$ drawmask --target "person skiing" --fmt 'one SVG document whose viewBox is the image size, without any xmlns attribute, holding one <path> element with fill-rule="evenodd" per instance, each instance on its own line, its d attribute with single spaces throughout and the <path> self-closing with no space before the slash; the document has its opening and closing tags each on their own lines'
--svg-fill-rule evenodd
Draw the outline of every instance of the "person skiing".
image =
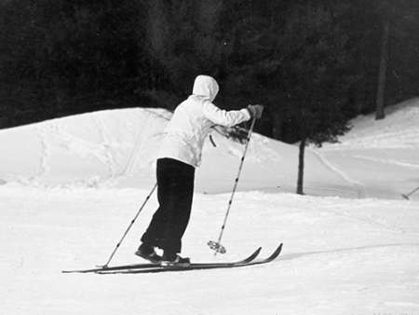
<svg viewBox="0 0 419 315">
<path fill-rule="evenodd" d="M 240 110 L 225 111 L 212 104 L 219 90 L 219 86 L 214 78 L 206 75 L 200 75 L 195 78 L 192 94 L 184 101 L 177 106 L 172 117 L 165 130 L 164 135 L 157 158 L 156 174 L 157 178 L 157 196 L 159 205 L 147 229 L 141 238 L 141 244 L 135 254 L 142 258 L 161 265 L 190 264 L 190 259 L 179 256 L 181 249 L 181 241 L 189 221 L 193 197 L 195 168 L 199 167 L 204 143 L 213 126 L 218 125 L 229 127 L 236 125 L 254 118 L 261 118 L 263 106 L 259 105 L 250 105 Z M 156 252 L 156 247 L 163 250 L 162 257 Z"/>
</svg>

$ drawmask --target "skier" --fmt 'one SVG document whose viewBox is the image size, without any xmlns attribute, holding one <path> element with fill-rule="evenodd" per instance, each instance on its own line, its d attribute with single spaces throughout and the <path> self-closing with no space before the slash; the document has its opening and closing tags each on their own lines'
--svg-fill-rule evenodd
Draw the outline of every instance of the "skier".
<svg viewBox="0 0 419 315">
<path fill-rule="evenodd" d="M 189 264 L 190 260 L 179 255 L 181 251 L 181 240 L 189 221 L 193 197 L 195 168 L 200 165 L 202 149 L 205 139 L 214 125 L 219 125 L 230 127 L 251 119 L 261 117 L 263 108 L 261 105 L 250 105 L 238 111 L 225 111 L 215 106 L 213 102 L 219 90 L 218 84 L 214 78 L 204 75 L 198 75 L 194 82 L 192 94 L 176 108 L 172 117 L 165 130 L 165 135 L 158 155 L 156 172 L 158 187 L 157 191 L 159 206 L 141 240 L 142 242 L 135 254 L 154 263 L 159 263 L 165 266 L 183 264 Z M 162 257 L 155 252 L 156 247 L 162 249 L 164 253 Z"/>
</svg>

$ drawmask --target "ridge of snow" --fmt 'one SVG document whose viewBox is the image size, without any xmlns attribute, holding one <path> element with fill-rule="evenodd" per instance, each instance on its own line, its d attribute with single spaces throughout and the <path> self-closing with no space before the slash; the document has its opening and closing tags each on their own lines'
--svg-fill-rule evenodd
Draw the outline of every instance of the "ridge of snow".
<svg viewBox="0 0 419 315">
<path fill-rule="evenodd" d="M 419 148 L 419 98 L 415 98 L 386 108 L 386 115 L 385 119 L 375 121 L 374 114 L 365 115 L 359 116 L 351 121 L 352 129 L 345 135 L 339 138 L 340 143 L 325 145 L 326 149 L 342 149 L 342 147 L 354 149 L 365 148 Z"/>
<path fill-rule="evenodd" d="M 419 186 L 419 97 L 386 108 L 386 119 L 376 120 L 373 114 L 357 117 L 351 121 L 353 128 L 346 134 L 339 138 L 340 143 L 334 144 L 325 144 L 321 149 L 314 149 L 325 158 L 332 166 L 346 177 L 364 186 L 364 195 L 382 198 L 397 198 Z M 411 198 L 418 198 L 417 194 Z"/>
<path fill-rule="evenodd" d="M 7 154 L 0 155 L 0 177 L 6 182 L 51 187 L 131 187 L 144 188 L 151 187 L 155 179 L 154 170 L 156 156 L 164 128 L 171 116 L 170 112 L 162 109 L 142 108 L 109 110 L 67 117 L 21 127 L 0 131 L 0 145 Z M 251 140 L 239 184 L 239 190 L 252 190 L 256 189 L 294 191 L 297 179 L 298 148 L 254 133 Z M 196 186 L 198 191 L 209 193 L 227 192 L 231 190 L 237 173 L 244 146 L 226 138 L 218 133 L 212 133 L 217 147 L 212 146 L 208 140 L 204 147 L 202 166 L 197 170 Z M 307 149 L 306 191 L 316 194 L 335 192 L 347 196 L 357 196 L 357 191 L 347 181 L 325 165 L 313 152 Z"/>
<path fill-rule="evenodd" d="M 170 112 L 162 109 L 148 108 L 129 108 L 88 113 L 0 131 L 0 146 L 2 150 L 0 157 L 0 185 L 18 183 L 25 185 L 48 187 L 93 187 L 138 188 L 147 189 L 153 185 L 155 180 L 155 159 L 164 128 L 171 116 Z M 388 108 L 386 119 L 375 121 L 372 115 L 358 117 L 352 120 L 353 129 L 341 138 L 339 144 L 326 144 L 320 149 L 310 148 L 306 151 L 304 184 L 306 193 L 314 195 L 336 195 L 346 197 L 365 197 L 396 198 L 419 185 L 419 175 L 415 175 L 419 167 L 419 97 Z M 295 191 L 298 167 L 298 148 L 254 133 L 252 137 L 239 183 L 238 190 L 259 190 L 289 192 Z M 232 188 L 243 151 L 244 146 L 213 132 L 216 148 L 208 140 L 204 147 L 202 166 L 197 169 L 196 187 L 198 192 L 207 193 L 229 192 Z"/>
</svg>

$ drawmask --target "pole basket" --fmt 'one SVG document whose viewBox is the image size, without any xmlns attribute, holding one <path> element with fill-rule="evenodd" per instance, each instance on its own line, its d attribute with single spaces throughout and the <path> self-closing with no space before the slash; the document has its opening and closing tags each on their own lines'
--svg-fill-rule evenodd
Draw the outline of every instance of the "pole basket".
<svg viewBox="0 0 419 315">
<path fill-rule="evenodd" d="M 209 241 L 207 244 L 210 248 L 211 249 L 215 251 L 215 253 L 225 254 L 226 252 L 226 248 L 219 243 L 214 241 Z"/>
<path fill-rule="evenodd" d="M 406 194 L 401 194 L 402 197 L 407 200 L 411 200 L 410 199 L 409 197 L 419 190 L 419 187 L 416 188 L 410 192 Z"/>
</svg>

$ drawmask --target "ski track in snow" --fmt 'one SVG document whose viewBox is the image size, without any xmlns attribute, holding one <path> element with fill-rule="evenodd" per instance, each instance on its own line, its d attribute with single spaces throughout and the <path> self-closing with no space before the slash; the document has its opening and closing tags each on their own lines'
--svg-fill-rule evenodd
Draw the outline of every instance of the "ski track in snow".
<svg viewBox="0 0 419 315">
<path fill-rule="evenodd" d="M 109 174 L 109 176 L 112 180 L 114 178 L 116 174 L 116 169 L 114 168 L 118 165 L 117 164 L 112 155 L 110 148 L 112 148 L 112 144 L 106 134 L 107 133 L 107 129 L 104 124 L 101 117 L 93 117 L 92 119 L 98 129 L 102 139 L 101 144 L 103 146 L 104 150 L 104 158 L 105 156 L 104 162 Z"/>
<path fill-rule="evenodd" d="M 406 167 L 415 169 L 419 169 L 419 162 L 418 164 L 414 163 L 401 162 L 401 161 L 385 158 L 375 157 L 357 154 L 352 154 L 352 157 L 369 161 L 382 163 L 385 164 L 390 164 L 398 166 Z"/>
<path fill-rule="evenodd" d="M 48 156 L 49 155 L 48 148 L 46 140 L 46 136 L 47 132 L 45 127 L 43 128 L 39 127 L 38 129 L 37 127 L 37 133 L 40 139 L 42 150 L 39 163 L 39 169 L 38 173 L 35 177 L 41 177 L 48 172 Z"/>
<path fill-rule="evenodd" d="M 379 134 L 375 134 L 370 136 L 362 136 L 361 138 L 353 139 L 349 139 L 345 141 L 334 149 L 355 148 L 409 148 L 417 148 L 418 144 L 419 134 L 419 129 L 417 130 L 402 131 L 398 131 L 384 132 Z M 330 147 L 333 149 L 333 146 Z"/>
<path fill-rule="evenodd" d="M 339 138 L 340 143 L 336 144 L 327 144 L 324 146 L 326 150 L 334 150 L 359 149 L 365 148 L 367 149 L 374 148 L 378 149 L 383 148 L 388 148 L 417 149 L 419 146 L 419 97 L 391 107 L 386 108 L 387 115 L 384 120 L 374 120 L 374 115 L 361 116 L 353 120 L 352 124 L 354 127 L 349 133 Z"/>
<path fill-rule="evenodd" d="M 315 155 L 321 162 L 324 165 L 350 184 L 354 187 L 357 192 L 357 198 L 361 198 L 365 197 L 365 185 L 358 181 L 356 181 L 352 179 L 341 169 L 334 165 L 321 154 L 321 153 L 314 150 L 311 150 Z"/>
<path fill-rule="evenodd" d="M 130 152 L 128 160 L 121 174 L 122 176 L 132 172 L 135 162 L 135 157 L 142 145 L 143 138 L 141 136 L 143 131 L 146 126 L 146 124 L 144 124 L 144 125 L 136 135 L 135 138 L 134 146 L 131 152 Z"/>
</svg>

